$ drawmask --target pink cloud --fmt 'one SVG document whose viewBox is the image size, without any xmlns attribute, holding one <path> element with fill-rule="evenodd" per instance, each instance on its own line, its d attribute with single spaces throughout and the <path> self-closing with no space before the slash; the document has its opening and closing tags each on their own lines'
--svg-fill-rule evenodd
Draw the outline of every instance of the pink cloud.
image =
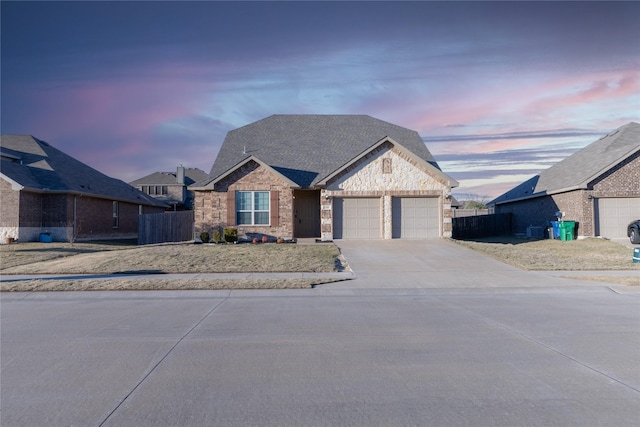
<svg viewBox="0 0 640 427">
<path fill-rule="evenodd" d="M 529 85 L 514 87 L 508 80 L 503 87 L 487 91 L 471 92 L 460 98 L 452 96 L 426 104 L 421 111 L 416 111 L 406 119 L 410 127 L 417 129 L 425 136 L 436 136 L 454 133 L 468 134 L 487 133 L 498 133 L 583 126 L 587 123 L 603 128 L 609 128 L 609 117 L 620 110 L 627 111 L 640 99 L 640 74 L 633 70 L 624 70 L 601 73 L 592 73 L 563 78 L 554 78 L 539 80 Z M 510 140 L 503 145 L 489 142 L 482 146 L 482 150 L 506 149 L 516 143 Z M 614 122 L 614 128 L 624 123 Z M 463 126 L 453 128 L 448 126 L 456 124 Z M 466 144 L 467 148 L 472 148 L 474 144 Z M 528 80 L 524 78 L 518 81 Z"/>
</svg>

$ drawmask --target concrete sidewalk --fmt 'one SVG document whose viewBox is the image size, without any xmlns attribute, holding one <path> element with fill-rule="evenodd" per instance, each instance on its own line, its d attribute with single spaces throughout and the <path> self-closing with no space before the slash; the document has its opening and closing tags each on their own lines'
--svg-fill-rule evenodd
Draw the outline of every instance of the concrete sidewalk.
<svg viewBox="0 0 640 427">
<path fill-rule="evenodd" d="M 329 279 L 350 280 L 357 276 L 351 272 L 326 272 L 322 273 L 306 272 L 278 272 L 274 273 L 254 272 L 248 273 L 205 273 L 183 274 L 159 274 L 155 273 L 149 274 L 49 274 L 27 275 L 0 275 L 0 282 L 10 282 L 28 280 L 94 280 L 99 279 L 110 280 L 151 279 L 155 278 L 160 279 L 172 280 L 189 279 L 247 279 L 251 278 L 286 279 L 292 278 L 307 279 Z"/>
</svg>

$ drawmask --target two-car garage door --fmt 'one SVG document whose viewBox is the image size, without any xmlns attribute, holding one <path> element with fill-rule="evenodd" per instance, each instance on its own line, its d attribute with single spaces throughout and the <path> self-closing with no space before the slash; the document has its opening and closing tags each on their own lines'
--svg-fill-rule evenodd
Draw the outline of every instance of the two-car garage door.
<svg viewBox="0 0 640 427">
<path fill-rule="evenodd" d="M 383 223 L 383 207 L 381 198 L 334 198 L 333 211 L 334 239 L 379 239 L 383 237 L 382 233 Z M 392 238 L 424 238 L 439 237 L 440 227 L 439 202 L 438 198 L 414 197 L 392 197 Z"/>
</svg>

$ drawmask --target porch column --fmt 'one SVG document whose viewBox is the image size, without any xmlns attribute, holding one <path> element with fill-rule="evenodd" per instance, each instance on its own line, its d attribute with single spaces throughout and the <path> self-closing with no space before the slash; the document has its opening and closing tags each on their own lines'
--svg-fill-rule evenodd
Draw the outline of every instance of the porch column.
<svg viewBox="0 0 640 427">
<path fill-rule="evenodd" d="M 329 241 L 333 240 L 333 198 L 330 192 L 326 190 L 321 190 L 320 194 L 321 224 L 321 241 Z"/>
<path fill-rule="evenodd" d="M 393 239 L 393 229 L 392 200 L 392 195 L 383 195 L 383 210 L 382 214 L 383 222 L 383 239 Z"/>
</svg>

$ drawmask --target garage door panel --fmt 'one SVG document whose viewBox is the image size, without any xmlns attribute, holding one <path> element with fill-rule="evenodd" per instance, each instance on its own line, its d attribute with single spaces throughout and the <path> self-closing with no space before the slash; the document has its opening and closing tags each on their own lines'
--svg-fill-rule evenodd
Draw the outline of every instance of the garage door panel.
<svg viewBox="0 0 640 427">
<path fill-rule="evenodd" d="M 626 228 L 629 223 L 634 220 L 640 218 L 640 198 L 601 198 L 597 199 L 596 214 L 596 235 L 609 238 L 621 238 L 626 237 Z"/>
<path fill-rule="evenodd" d="M 381 198 L 336 198 L 334 201 L 334 239 L 377 239 L 381 238 Z"/>
<path fill-rule="evenodd" d="M 394 197 L 392 200 L 392 238 L 428 238 L 439 237 L 440 229 L 439 201 L 437 198 L 403 197 Z"/>
</svg>

